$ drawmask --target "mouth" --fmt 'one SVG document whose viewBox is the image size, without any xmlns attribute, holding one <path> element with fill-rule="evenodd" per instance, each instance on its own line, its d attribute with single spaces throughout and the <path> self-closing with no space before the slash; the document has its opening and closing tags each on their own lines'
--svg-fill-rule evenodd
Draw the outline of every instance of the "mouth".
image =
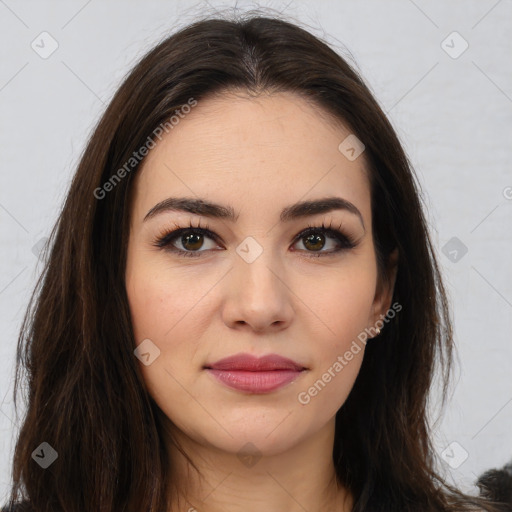
<svg viewBox="0 0 512 512">
<path fill-rule="evenodd" d="M 269 355 L 258 358 L 248 354 L 238 354 L 204 366 L 205 370 L 223 384 L 233 389 L 254 394 L 268 393 L 283 387 L 301 376 L 307 369 L 302 365 L 290 359 L 274 354 Z"/>
</svg>

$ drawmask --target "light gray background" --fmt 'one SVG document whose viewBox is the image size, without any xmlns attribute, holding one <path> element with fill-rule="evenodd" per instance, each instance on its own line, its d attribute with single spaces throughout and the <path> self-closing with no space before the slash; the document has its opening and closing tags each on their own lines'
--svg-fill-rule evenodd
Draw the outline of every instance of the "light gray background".
<svg viewBox="0 0 512 512">
<path fill-rule="evenodd" d="M 512 458 L 512 334 L 512 229 L 512 136 L 512 37 L 512 9 L 511 0 L 453 1 L 400 0 L 390 1 L 326 1 L 238 3 L 163 1 L 28 1 L 0 0 L 0 99 L 1 119 L 0 214 L 1 240 L 0 307 L 2 323 L 0 347 L 0 503 L 7 492 L 16 426 L 13 422 L 12 389 L 16 341 L 24 310 L 41 266 L 32 249 L 50 231 L 89 133 L 125 74 L 139 56 L 172 31 L 191 22 L 206 9 L 269 6 L 307 24 L 312 31 L 347 56 L 349 52 L 397 130 L 422 184 L 434 239 L 452 302 L 459 361 L 455 376 L 452 397 L 434 434 L 438 452 L 446 455 L 439 465 L 448 478 L 467 491 L 483 469 L 501 466 Z M 58 49 L 44 60 L 30 46 L 46 30 L 58 43 Z M 454 262 L 441 249 L 455 236 L 469 249 L 466 255 Z M 458 54 L 465 43 L 451 32 L 457 31 L 470 47 L 455 59 L 442 48 Z"/>
</svg>

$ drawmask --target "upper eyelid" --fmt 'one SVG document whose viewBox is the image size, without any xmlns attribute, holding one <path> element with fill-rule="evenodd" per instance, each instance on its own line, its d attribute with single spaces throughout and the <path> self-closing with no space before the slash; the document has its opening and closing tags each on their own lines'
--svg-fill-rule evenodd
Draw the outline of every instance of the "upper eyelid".
<svg viewBox="0 0 512 512">
<path fill-rule="evenodd" d="M 191 231 L 200 231 L 211 234 L 212 236 L 220 239 L 222 237 L 215 232 L 210 228 L 206 226 L 185 226 L 178 227 L 176 224 L 176 227 L 162 230 L 166 235 L 182 232 Z M 321 226 L 323 225 L 309 225 L 298 232 L 295 236 L 297 237 L 306 232 L 311 231 L 319 231 L 332 232 L 336 234 L 341 234 L 347 236 L 349 236 L 342 227 L 344 226 L 337 227 L 331 224 L 332 225 Z"/>
</svg>

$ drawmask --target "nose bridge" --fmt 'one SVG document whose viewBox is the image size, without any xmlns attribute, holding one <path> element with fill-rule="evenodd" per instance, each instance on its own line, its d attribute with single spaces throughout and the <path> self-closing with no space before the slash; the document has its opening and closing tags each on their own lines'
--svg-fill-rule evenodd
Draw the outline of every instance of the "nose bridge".
<svg viewBox="0 0 512 512">
<path fill-rule="evenodd" d="M 286 284 L 285 268 L 274 252 L 268 245 L 265 247 L 252 237 L 247 237 L 236 249 L 237 254 L 232 271 L 227 296 L 226 320 L 230 323 L 237 323 L 241 321 L 251 325 L 254 329 L 261 330 L 276 323 L 287 324 L 293 312 L 290 301 L 289 290 Z"/>
<path fill-rule="evenodd" d="M 238 258 L 235 266 L 237 278 L 241 279 L 243 286 L 254 288 L 254 291 L 271 294 L 282 287 L 282 281 L 284 276 L 278 275 L 284 273 L 284 268 L 280 263 L 269 243 L 267 243 L 263 247 L 263 241 L 258 241 L 253 237 L 249 236 L 237 247 L 236 251 Z M 268 242 L 269 238 L 265 239 Z"/>
</svg>

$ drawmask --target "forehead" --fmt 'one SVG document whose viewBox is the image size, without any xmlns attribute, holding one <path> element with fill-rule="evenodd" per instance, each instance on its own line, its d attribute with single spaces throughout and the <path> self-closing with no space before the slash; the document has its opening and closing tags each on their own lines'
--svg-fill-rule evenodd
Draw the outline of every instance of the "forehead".
<svg viewBox="0 0 512 512">
<path fill-rule="evenodd" d="M 271 214 L 272 205 L 279 206 L 300 200 L 313 199 L 330 195 L 337 195 L 353 202 L 366 218 L 370 213 L 369 183 L 363 154 L 351 162 L 338 147 L 352 132 L 340 122 L 334 123 L 325 112 L 294 93 L 263 94 L 256 98 L 241 94 L 227 93 L 201 101 L 187 114 L 182 114 L 178 122 L 147 155 L 135 178 L 135 208 L 137 216 L 144 215 L 153 205 L 169 196 L 196 196 L 220 203 L 233 205 L 235 209 L 254 214 Z"/>
</svg>

